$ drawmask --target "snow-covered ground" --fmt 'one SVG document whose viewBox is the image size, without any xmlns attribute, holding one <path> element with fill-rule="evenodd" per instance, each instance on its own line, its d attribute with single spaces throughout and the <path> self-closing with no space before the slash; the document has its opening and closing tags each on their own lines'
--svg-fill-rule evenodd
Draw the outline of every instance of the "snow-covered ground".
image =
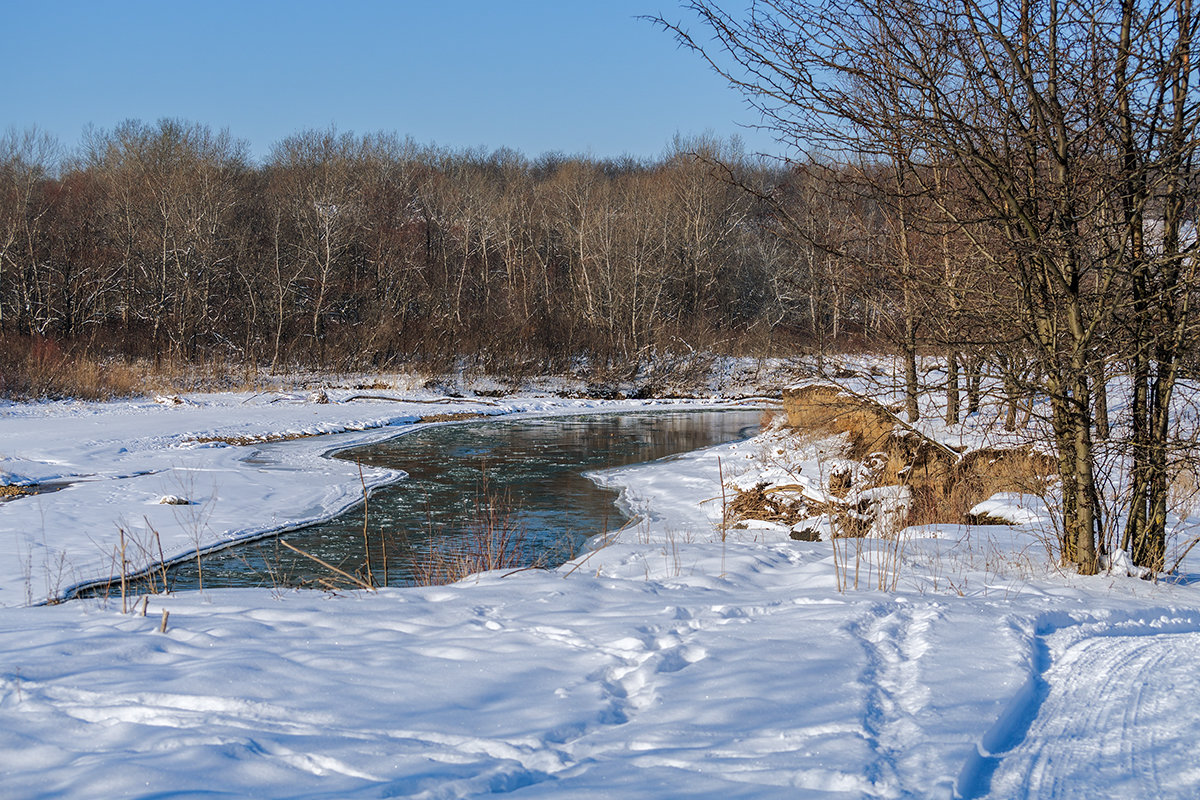
<svg viewBox="0 0 1200 800">
<path fill-rule="evenodd" d="M 797 542 L 769 524 L 720 533 L 720 474 L 747 482 L 777 462 L 776 441 L 764 438 L 599 474 L 643 520 L 555 571 L 480 575 L 451 586 L 330 595 L 278 590 L 223 590 L 150 597 L 147 614 L 122 614 L 119 601 L 75 601 L 49 607 L 23 607 L 24 600 L 107 571 L 119 527 L 158 529 L 167 555 L 217 540 L 326 515 L 355 501 L 362 491 L 356 467 L 322 457 L 330 449 L 390 434 L 378 426 L 438 412 L 568 413 L 598 405 L 544 396 L 431 406 L 366 400 L 315 405 L 301 396 L 209 395 L 168 406 L 147 401 L 94 405 L 43 404 L 0 408 L 0 468 L 26 480 L 74 479 L 67 490 L 0 505 L 0 796 L 14 798 L 115 797 L 462 798 L 503 792 L 526 798 L 839 798 L 1196 797 L 1200 778 L 1189 749 L 1200 727 L 1200 595 L 1194 587 L 1106 575 L 1086 578 L 1060 574 L 1046 556 L 1046 511 L 1027 501 L 1023 525 L 1012 528 L 941 527 L 909 531 L 898 541 Z M 270 436 L 321 431 L 349 432 L 262 447 L 270 458 L 244 462 L 245 448 L 188 443 L 213 436 Z M 198 506 L 159 505 L 164 494 L 204 502 Z M 804 476 L 816 467 L 802 459 L 788 468 Z M 397 477 L 371 470 L 367 485 Z"/>
</svg>

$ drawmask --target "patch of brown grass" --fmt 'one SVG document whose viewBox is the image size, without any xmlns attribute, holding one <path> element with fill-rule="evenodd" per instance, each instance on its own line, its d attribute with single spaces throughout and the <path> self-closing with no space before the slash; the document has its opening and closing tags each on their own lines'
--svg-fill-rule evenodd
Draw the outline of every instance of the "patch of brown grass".
<svg viewBox="0 0 1200 800">
<path fill-rule="evenodd" d="M 769 490 L 767 483 L 761 483 L 748 490 L 738 490 L 733 500 L 728 503 L 727 512 L 729 519 L 736 521 L 750 519 L 794 524 L 811 515 L 803 502 L 776 491 Z"/>
<path fill-rule="evenodd" d="M 488 415 L 475 412 L 458 412 L 454 413 L 433 414 L 420 417 L 417 421 L 421 423 L 452 422 L 481 419 Z"/>
<path fill-rule="evenodd" d="M 834 386 L 815 385 L 786 390 L 782 395 L 787 426 L 803 432 L 828 436 L 846 434 L 849 442 L 847 457 L 860 461 L 869 454 L 884 449 L 884 445 L 895 436 L 896 420 L 883 406 L 854 398 Z"/>
<path fill-rule="evenodd" d="M 1056 468 L 1053 458 L 1029 448 L 984 448 L 960 454 L 908 428 L 891 410 L 867 398 L 856 397 L 831 386 L 816 385 L 785 391 L 783 398 L 787 426 L 810 435 L 829 436 L 845 434 L 847 445 L 844 457 L 868 465 L 869 479 L 862 486 L 852 487 L 844 473 L 831 474 L 829 492 L 842 497 L 851 489 L 895 485 L 907 485 L 912 494 L 908 525 L 980 521 L 969 517 L 969 509 L 998 492 L 1041 493 Z"/>
<path fill-rule="evenodd" d="M 102 400 L 155 393 L 174 393 L 188 391 L 245 391 L 262 389 L 266 378 L 250 363 L 236 364 L 217 358 L 191 362 L 168 357 L 132 360 L 98 354 L 84 345 L 64 344 L 47 337 L 9 334 L 0 337 L 0 396 L 21 400 L 36 399 L 57 399 Z"/>
<path fill-rule="evenodd" d="M 142 376 L 124 362 L 98 358 L 89 354 L 65 350 L 53 340 L 41 337 L 25 337 L 9 336 L 0 341 L 0 395 L 21 399 L 36 398 L 100 400 L 136 394 L 142 387 Z"/>
<path fill-rule="evenodd" d="M 249 446 L 276 442 L 289 441 L 326 435 L 325 433 L 288 433 L 284 434 L 265 434 L 253 436 L 202 436 L 187 440 L 186 444 L 196 444 L 219 443 L 234 446 Z"/>
</svg>

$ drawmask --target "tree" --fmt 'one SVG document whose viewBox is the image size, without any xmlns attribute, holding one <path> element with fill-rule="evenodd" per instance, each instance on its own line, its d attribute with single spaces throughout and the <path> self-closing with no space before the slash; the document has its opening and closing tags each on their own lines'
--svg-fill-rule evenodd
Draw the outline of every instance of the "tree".
<svg viewBox="0 0 1200 800">
<path fill-rule="evenodd" d="M 35 333 L 45 333 L 50 321 L 40 296 L 46 288 L 42 279 L 43 222 L 50 209 L 45 187 L 54 176 L 60 150 L 57 141 L 47 134 L 34 129 L 21 132 L 11 128 L 0 139 L 0 332 L 14 326 Z"/>
<path fill-rule="evenodd" d="M 348 268 L 361 209 L 359 186 L 362 143 L 351 134 L 339 134 L 332 129 L 322 131 L 309 130 L 286 138 L 274 146 L 268 162 L 274 185 L 272 192 L 282 206 L 280 225 L 286 220 L 292 235 L 287 256 L 307 287 L 309 333 L 316 363 L 324 365 L 327 353 L 326 334 L 331 294 L 335 281 Z M 278 284 L 281 288 L 290 282 L 281 277 Z M 277 266 L 277 275 L 282 276 L 287 270 Z"/>
<path fill-rule="evenodd" d="M 106 188 L 107 207 L 103 212 L 107 235 L 121 254 L 121 278 L 125 324 L 136 321 L 149 328 L 149 339 L 156 347 L 156 356 L 169 351 L 186 358 L 196 357 L 200 339 L 213 333 L 212 299 L 221 293 L 216 286 L 228 275 L 221 267 L 229 260 L 232 220 L 238 199 L 238 185 L 246 169 L 246 144 L 233 139 L 226 131 L 214 132 L 205 125 L 164 118 L 153 125 L 134 120 L 123 121 L 112 132 L 94 131 L 87 138 L 81 167 L 96 175 Z"/>
</svg>

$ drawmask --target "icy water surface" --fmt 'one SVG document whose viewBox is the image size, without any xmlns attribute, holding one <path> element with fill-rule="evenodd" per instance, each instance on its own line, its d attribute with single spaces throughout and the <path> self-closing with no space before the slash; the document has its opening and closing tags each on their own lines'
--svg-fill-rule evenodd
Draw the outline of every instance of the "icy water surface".
<svg viewBox="0 0 1200 800">
<path fill-rule="evenodd" d="M 366 530 L 361 506 L 335 519 L 286 534 L 285 541 L 345 571 L 364 576 L 366 569 L 365 549 L 370 548 L 372 576 L 383 584 L 386 560 L 387 584 L 404 585 L 414 581 L 414 563 L 428 562 L 428 555 L 476 527 L 492 507 L 499 525 L 529 543 L 524 560 L 557 565 L 574 555 L 587 537 L 620 527 L 629 520 L 615 506 L 616 493 L 598 488 L 582 473 L 658 459 L 716 444 L 747 438 L 758 431 L 761 412 L 754 410 L 650 412 L 457 424 L 416 431 L 375 445 L 344 451 L 338 457 L 408 471 L 408 479 L 374 492 L 369 499 Z M 204 587 L 283 585 L 318 585 L 332 577 L 329 570 L 281 546 L 276 540 L 266 540 L 206 555 L 201 562 Z M 171 584 L 174 589 L 198 588 L 202 573 L 193 562 L 171 569 Z"/>
</svg>

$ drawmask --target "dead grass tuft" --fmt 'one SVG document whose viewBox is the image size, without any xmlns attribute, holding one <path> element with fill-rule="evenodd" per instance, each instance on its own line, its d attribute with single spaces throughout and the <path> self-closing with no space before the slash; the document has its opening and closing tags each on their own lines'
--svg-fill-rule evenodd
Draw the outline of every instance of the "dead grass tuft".
<svg viewBox="0 0 1200 800">
<path fill-rule="evenodd" d="M 100 400 L 136 394 L 142 387 L 142 379 L 138 372 L 122 361 L 97 358 L 85 352 L 74 352 L 66 350 L 49 338 L 8 336 L 0 340 L 0 395 L 18 398 L 76 398 L 86 400 Z"/>
<path fill-rule="evenodd" d="M 895 436 L 896 420 L 883 406 L 853 398 L 834 386 L 814 385 L 786 390 L 783 394 L 783 406 L 786 416 L 786 425 L 800 431 L 828 436 L 846 434 L 849 442 L 848 458 L 862 461 L 868 454 L 884 449 L 884 445 Z"/>
<path fill-rule="evenodd" d="M 132 360 L 95 353 L 87 347 L 66 345 L 48 337 L 9 334 L 0 337 L 0 396 L 21 400 L 32 399 L 59 399 L 102 400 L 148 394 L 153 392 L 168 393 L 205 390 L 236 391 L 258 390 L 264 386 L 264 378 L 254 366 L 249 364 L 235 365 L 220 359 L 191 362 L 166 358 Z"/>
<path fill-rule="evenodd" d="M 804 502 L 769 489 L 767 483 L 761 483 L 748 490 L 738 490 L 733 500 L 728 503 L 727 510 L 728 518 L 735 521 L 750 519 L 795 524 L 811 515 Z"/>
</svg>

